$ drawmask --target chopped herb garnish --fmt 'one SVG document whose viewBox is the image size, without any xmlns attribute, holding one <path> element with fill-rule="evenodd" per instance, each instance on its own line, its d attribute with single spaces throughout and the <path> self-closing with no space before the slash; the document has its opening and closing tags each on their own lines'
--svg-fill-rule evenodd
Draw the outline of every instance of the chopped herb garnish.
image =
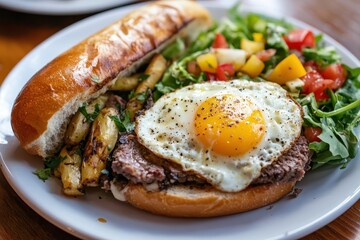
<svg viewBox="0 0 360 240">
<path fill-rule="evenodd" d="M 38 175 L 38 178 L 45 182 L 47 180 L 51 177 L 51 169 L 49 168 L 43 168 L 45 169 L 40 169 L 35 171 L 34 173 L 37 177 Z"/>
<path fill-rule="evenodd" d="M 141 82 L 147 79 L 150 75 L 151 74 L 141 74 L 138 79 L 139 82 Z"/>
<path fill-rule="evenodd" d="M 87 112 L 87 108 L 86 110 L 87 105 L 86 104 L 84 105 L 83 106 L 79 108 L 79 110 L 85 117 L 88 123 L 89 121 L 89 123 L 93 122 L 100 112 L 100 109 L 99 104 L 96 104 L 95 107 L 94 112 L 92 113 Z"/>
<path fill-rule="evenodd" d="M 135 90 L 134 90 L 130 91 L 130 93 L 128 95 L 128 99 L 133 99 L 131 98 L 135 97 L 135 93 L 136 95 Z"/>
<path fill-rule="evenodd" d="M 66 157 L 56 156 L 52 157 L 48 157 L 44 159 L 44 168 L 42 169 L 37 170 L 34 172 L 33 173 L 40 179 L 44 181 L 51 177 L 52 171 L 57 167 L 58 167 L 61 162 L 66 159 Z"/>
<path fill-rule="evenodd" d="M 130 132 L 134 130 L 134 122 L 131 122 L 130 117 L 130 115 L 128 111 L 126 110 L 122 112 L 121 111 L 120 117 L 118 116 L 110 116 L 110 119 L 113 120 L 116 126 L 120 132 Z"/>
<path fill-rule="evenodd" d="M 145 102 L 148 97 L 148 91 L 144 91 L 146 92 L 143 92 L 137 95 L 136 98 L 138 100 L 143 103 Z"/>
</svg>

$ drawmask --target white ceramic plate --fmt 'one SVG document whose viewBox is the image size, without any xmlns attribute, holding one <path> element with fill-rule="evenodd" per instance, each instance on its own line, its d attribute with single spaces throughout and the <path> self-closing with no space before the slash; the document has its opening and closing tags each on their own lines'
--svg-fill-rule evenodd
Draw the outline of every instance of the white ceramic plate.
<svg viewBox="0 0 360 240">
<path fill-rule="evenodd" d="M 135 2 L 135 0 L 0 0 L 0 7 L 22 12 L 37 14 L 56 15 L 65 15 L 80 14 L 91 13 L 96 12 L 114 7 L 123 5 Z"/>
<path fill-rule="evenodd" d="M 249 212 L 230 216 L 206 219 L 178 219 L 155 216 L 133 208 L 125 203 L 114 200 L 111 195 L 96 190 L 88 192 L 84 198 L 68 198 L 61 194 L 61 182 L 55 179 L 45 182 L 40 181 L 32 172 L 42 167 L 40 159 L 27 155 L 20 147 L 17 140 L 13 137 L 8 117 L 14 99 L 27 80 L 38 70 L 54 57 L 87 36 L 113 21 L 136 6 L 132 6 L 113 10 L 88 18 L 65 29 L 56 34 L 38 46 L 21 61 L 8 76 L 2 86 L 0 93 L 1 114 L 0 119 L 0 132 L 4 136 L 0 146 L 2 171 L 12 187 L 25 202 L 40 215 L 60 228 L 80 238 L 113 239 L 186 239 L 295 239 L 310 233 L 332 221 L 350 207 L 360 198 L 360 183 L 359 178 L 360 166 L 359 155 L 343 170 L 337 169 L 322 169 L 318 171 L 308 173 L 304 179 L 297 187 L 303 189 L 300 195 L 294 199 L 285 198 L 272 205 Z M 326 36 L 325 41 L 335 46 L 343 58 L 344 62 L 351 66 L 360 66 L 359 61 L 349 52 L 332 39 Z M 226 13 L 224 6 L 219 3 L 204 3 L 217 18 L 222 17 Z M 300 22 L 289 19 L 289 21 L 300 27 L 310 27 Z M 106 218 L 106 223 L 99 222 L 99 218 Z"/>
</svg>

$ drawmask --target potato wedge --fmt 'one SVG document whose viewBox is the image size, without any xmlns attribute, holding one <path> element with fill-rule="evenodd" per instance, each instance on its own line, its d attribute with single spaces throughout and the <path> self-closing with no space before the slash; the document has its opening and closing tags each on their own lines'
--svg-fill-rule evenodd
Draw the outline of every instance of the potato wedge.
<svg viewBox="0 0 360 240">
<path fill-rule="evenodd" d="M 84 190 L 83 186 L 80 182 L 81 176 L 81 161 L 82 163 L 81 157 L 77 152 L 77 147 L 73 148 L 72 150 L 68 150 L 69 146 L 65 146 L 61 151 L 60 156 L 65 159 L 62 161 L 57 169 L 60 174 L 60 176 L 63 186 L 63 191 L 65 195 L 72 196 L 80 196 L 84 195 Z"/>
<path fill-rule="evenodd" d="M 81 183 L 86 186 L 98 186 L 99 179 L 101 172 L 106 166 L 107 159 L 109 155 L 113 149 L 116 143 L 118 136 L 118 130 L 114 122 L 110 117 L 113 116 L 118 115 L 118 111 L 114 108 L 110 107 L 105 107 L 107 108 L 103 108 L 97 117 L 94 121 L 92 125 L 89 137 L 85 147 L 81 171 L 82 176 Z"/>
<path fill-rule="evenodd" d="M 88 133 L 90 128 L 91 123 L 87 120 L 86 116 L 79 110 L 78 111 L 71 119 L 66 132 L 65 139 L 65 143 L 71 145 L 75 145 L 79 144 L 82 140 L 84 140 Z M 109 97 L 107 94 L 105 94 L 100 96 L 85 107 L 86 112 L 89 114 L 93 114 L 96 109 L 96 105 L 100 111 L 103 107 L 104 109 L 105 104 Z"/>
<path fill-rule="evenodd" d="M 142 109 L 142 108 L 144 101 L 143 101 L 138 97 L 142 94 L 146 94 L 147 90 L 149 89 L 153 90 L 155 86 L 155 85 L 161 78 L 165 71 L 167 66 L 167 62 L 166 60 L 162 55 L 158 54 L 153 57 L 144 73 L 144 74 L 148 75 L 148 77 L 140 83 L 137 87 L 135 91 L 134 97 L 130 98 L 127 104 L 127 108 L 126 108 L 129 113 L 131 121 L 132 120 L 134 120 L 135 114 L 138 110 Z"/>
<path fill-rule="evenodd" d="M 133 74 L 135 75 L 130 75 L 132 76 L 118 78 L 114 84 L 110 87 L 110 90 L 121 91 L 130 91 L 136 88 L 139 83 L 139 80 L 140 74 Z"/>
</svg>

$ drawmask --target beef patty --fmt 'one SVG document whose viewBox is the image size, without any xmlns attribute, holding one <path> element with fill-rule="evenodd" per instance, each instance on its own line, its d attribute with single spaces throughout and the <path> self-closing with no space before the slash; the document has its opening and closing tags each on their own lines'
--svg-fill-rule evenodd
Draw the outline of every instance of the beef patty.
<svg viewBox="0 0 360 240">
<path fill-rule="evenodd" d="M 202 177 L 190 172 L 183 171 L 181 167 L 171 162 L 156 156 L 138 142 L 136 136 L 132 134 L 121 134 L 116 148 L 112 155 L 113 159 L 111 166 L 113 173 L 123 176 L 129 181 L 136 183 L 151 184 L 149 183 L 157 182 L 161 188 L 177 183 L 192 183 L 203 184 L 207 182 Z M 286 153 L 282 155 L 279 159 L 268 166 L 262 169 L 260 176 L 253 180 L 252 184 L 263 184 L 279 182 L 287 182 L 300 180 L 308 169 L 311 155 L 306 138 L 301 136 Z"/>
</svg>

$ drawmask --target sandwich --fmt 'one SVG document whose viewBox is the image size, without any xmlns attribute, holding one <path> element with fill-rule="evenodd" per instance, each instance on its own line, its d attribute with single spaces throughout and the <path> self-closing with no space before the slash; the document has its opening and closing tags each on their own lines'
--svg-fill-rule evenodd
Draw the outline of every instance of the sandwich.
<svg viewBox="0 0 360 240">
<path fill-rule="evenodd" d="M 239 213 L 271 204 L 287 195 L 304 176 L 309 167 L 313 152 L 309 148 L 308 138 L 304 137 L 304 110 L 289 89 L 300 82 L 292 80 L 305 76 L 306 70 L 300 68 L 290 80 L 275 68 L 267 77 L 272 81 L 258 81 L 261 71 L 252 68 L 254 61 L 266 62 L 264 51 L 250 41 L 241 49 L 227 45 L 225 37 L 217 32 L 207 38 L 202 35 L 212 29 L 212 20 L 208 11 L 195 1 L 156 1 L 132 12 L 68 50 L 50 62 L 35 74 L 24 87 L 15 101 L 11 116 L 12 128 L 22 147 L 30 154 L 45 158 L 45 168 L 62 180 L 64 194 L 71 196 L 83 196 L 88 187 L 99 187 L 111 192 L 116 199 L 127 202 L 136 207 L 155 214 L 177 217 L 211 217 Z M 195 48 L 207 41 L 207 47 L 200 50 Z"/>
</svg>

